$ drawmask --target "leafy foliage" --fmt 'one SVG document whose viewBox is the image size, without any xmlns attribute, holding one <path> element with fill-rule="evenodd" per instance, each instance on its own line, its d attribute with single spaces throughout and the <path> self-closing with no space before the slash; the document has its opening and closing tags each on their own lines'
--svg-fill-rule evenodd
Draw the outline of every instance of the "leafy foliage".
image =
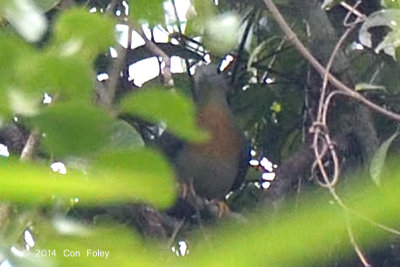
<svg viewBox="0 0 400 267">
<path fill-rule="evenodd" d="M 5 32 L 1 32 L 0 47 L 3 51 L 7 51 L 7 53 L 0 53 L 0 97 L 4 101 L 0 108 L 2 115 L 8 114 L 10 108 L 6 101 L 8 98 L 8 93 L 10 89 L 14 89 L 11 85 L 16 82 L 17 82 L 19 77 L 16 74 L 17 68 L 21 67 L 20 65 L 24 58 L 29 57 L 32 52 L 30 48 L 24 43 L 12 34 Z"/>
<path fill-rule="evenodd" d="M 0 173 L 2 177 L 1 182 L 1 200 L 33 205 L 52 205 L 61 199 L 67 203 L 73 198 L 79 199 L 80 205 L 111 204 L 131 200 L 145 200 L 162 207 L 168 206 L 174 200 L 173 176 L 169 167 L 156 152 L 138 150 L 127 152 L 123 151 L 101 156 L 92 164 L 90 172 L 86 175 L 79 170 L 69 170 L 66 175 L 52 173 L 49 168 L 40 164 L 32 164 L 20 163 L 10 159 L 1 159 Z M 151 173 L 143 167 L 154 166 L 159 168 Z M 117 162 L 122 162 L 122 166 L 118 167 L 112 166 Z M 106 158 L 110 162 L 103 162 Z M 160 175 L 164 179 L 159 179 Z"/>
<path fill-rule="evenodd" d="M 381 3 L 384 7 L 389 8 L 398 8 L 396 9 L 400 8 L 400 2 L 397 0 L 382 0 Z"/>
<path fill-rule="evenodd" d="M 237 46 L 239 38 L 238 34 L 240 17 L 235 13 L 231 12 L 227 12 L 219 14 L 215 5 L 211 1 L 205 0 L 196 0 L 194 3 L 194 16 L 189 16 L 186 33 L 193 35 L 202 35 L 204 46 L 209 50 L 219 56 L 222 56 L 232 50 Z"/>
<path fill-rule="evenodd" d="M 279 266 L 321 264 L 329 263 L 328 251 L 329 245 L 346 236 L 346 223 L 341 210 L 336 205 L 332 205 L 325 194 L 308 199 L 308 204 L 301 209 L 301 213 L 295 212 L 288 212 L 272 220 L 266 215 L 258 215 L 251 218 L 244 228 L 242 224 L 229 224 L 217 229 L 210 230 L 206 233 L 211 238 L 205 241 L 198 232 L 195 237 L 200 240 L 192 245 L 190 254 L 183 258 L 178 258 L 168 251 L 160 252 L 154 244 L 144 244 L 140 242 L 140 238 L 130 231 L 120 226 L 99 225 L 92 228 L 88 228 L 75 222 L 61 221 L 53 221 L 51 226 L 43 222 L 37 225 L 37 233 L 44 237 L 39 243 L 39 248 L 51 248 L 57 251 L 57 257 L 51 257 L 52 261 L 63 266 L 74 264 L 88 264 L 92 263 L 101 266 L 109 266 L 110 263 L 140 266 L 157 266 L 161 264 L 165 266 L 206 266 L 257 265 Z M 369 219 L 385 218 L 385 223 L 395 223 L 399 207 L 392 202 L 397 200 L 399 187 L 397 174 L 389 178 L 391 183 L 381 188 L 380 192 L 376 194 L 376 187 L 372 186 L 367 187 L 353 184 L 356 193 L 346 198 L 348 203 L 352 203 L 357 210 Z M 347 214 L 357 232 L 368 232 L 362 240 L 364 244 L 371 244 L 378 245 L 386 241 L 382 233 L 371 232 L 372 226 L 359 217 Z M 94 244 L 100 251 L 110 251 L 108 260 L 86 256 L 88 249 L 92 249 Z M 72 224 L 68 233 L 47 230 L 54 229 L 59 223 Z M 66 257 L 62 254 L 68 248 L 68 253 L 75 251 L 81 252 L 81 257 Z M 340 251 L 348 258 L 350 249 L 347 245 L 340 247 Z M 379 206 L 373 204 L 379 202 Z M 288 249 L 291 253 L 288 257 Z M 395 171 L 391 174 L 399 173 Z"/>
<path fill-rule="evenodd" d="M 60 156 L 69 155 L 78 155 L 86 153 L 92 153 L 98 149 L 106 142 L 110 132 L 109 124 L 111 123 L 111 118 L 105 112 L 98 108 L 88 105 L 84 102 L 83 104 L 76 103 L 56 105 L 45 110 L 40 114 L 32 119 L 32 123 L 42 131 L 46 135 L 43 139 L 44 144 L 48 151 Z"/>
<path fill-rule="evenodd" d="M 144 141 L 140 135 L 131 125 L 126 122 L 122 120 L 117 120 L 112 123 L 111 128 L 111 137 L 109 146 L 113 149 L 133 149 L 144 146 Z"/>
<path fill-rule="evenodd" d="M 247 225 L 229 224 L 214 230 L 207 229 L 209 238 L 205 239 L 197 233 L 192 238 L 191 253 L 183 259 L 175 257 L 169 250 L 159 251 L 153 243 L 147 244 L 132 231 L 120 226 L 114 220 L 108 225 L 85 226 L 81 221 L 58 220 L 57 215 L 64 213 L 73 206 L 90 208 L 136 202 L 145 202 L 162 209 L 167 208 L 176 200 L 176 188 L 174 175 L 170 165 L 161 154 L 144 146 L 144 137 L 138 129 L 118 118 L 122 114 L 137 117 L 148 122 L 167 127 L 168 131 L 188 142 L 205 142 L 209 134 L 197 127 L 194 106 L 191 100 L 176 89 L 168 90 L 160 86 L 135 88 L 136 92 L 118 95 L 118 99 L 108 106 L 101 108 L 94 103 L 93 90 L 98 94 L 100 85 L 111 91 L 110 80 L 115 77 L 117 90 L 124 86 L 121 81 L 126 73 L 118 71 L 121 66 L 128 63 L 131 53 L 123 63 L 110 57 L 109 74 L 117 67 L 117 75 L 106 82 L 94 82 L 96 57 L 101 53 L 108 53 L 110 47 L 116 44 L 116 23 L 162 25 L 165 19 L 164 2 L 159 0 L 129 0 L 129 17 L 113 17 L 116 10 L 121 12 L 123 3 L 112 1 L 116 6 L 112 9 L 107 1 L 86 1 L 98 11 L 93 14 L 81 7 L 54 9 L 61 1 L 27 1 L 36 8 L 25 12 L 19 5 L 10 12 L 9 1 L 3 0 L 0 4 L 2 20 L 0 31 L 0 107 L 0 121 L 16 116 L 32 133 L 40 132 L 40 145 L 37 162 L 24 163 L 12 158 L 0 159 L 0 199 L 27 210 L 47 208 L 52 211 L 21 223 L 20 217 L 11 217 L 10 222 L 19 221 L 18 229 L 10 232 L 18 236 L 24 228 L 32 225 L 37 239 L 36 247 L 57 249 L 57 257 L 49 261 L 61 266 L 85 265 L 192 266 L 231 266 L 260 265 L 283 266 L 322 264 L 330 262 L 326 256 L 336 240 L 331 237 L 346 239 L 346 219 L 350 219 L 365 245 L 380 244 L 385 241 L 381 233 L 362 233 L 365 217 L 391 224 L 397 223 L 398 205 L 393 205 L 398 199 L 397 168 L 385 180 L 377 193 L 376 187 L 354 184 L 355 191 L 345 201 L 364 216 L 356 216 L 352 211 L 340 209 L 325 196 L 310 197 L 300 211 L 292 212 L 288 210 L 273 220 L 267 215 L 251 215 Z M 304 110 L 312 109 L 304 99 L 307 88 L 308 67 L 259 7 L 254 12 L 239 8 L 243 5 L 254 8 L 255 2 L 239 1 L 222 1 L 218 7 L 208 0 L 195 0 L 188 12 L 188 19 L 184 33 L 189 37 L 198 37 L 212 56 L 223 57 L 238 47 L 240 22 L 249 19 L 253 24 L 237 58 L 248 62 L 245 69 L 230 70 L 240 77 L 238 88 L 230 102 L 254 149 L 265 152 L 278 163 L 290 157 L 302 141 Z M 365 52 L 349 51 L 356 58 L 352 63 L 360 65 L 356 89 L 370 93 L 371 89 L 387 88 L 387 95 L 399 90 L 393 72 L 393 63 L 368 57 Z M 377 46 L 375 52 L 383 51 L 394 58 L 398 43 L 398 5 L 392 1 L 384 1 L 388 9 L 372 13 L 364 23 L 359 35 L 362 44 L 371 48 L 374 41 L 369 29 L 387 25 L 391 30 Z M 389 147 L 396 137 L 397 133 L 381 144 L 370 165 L 370 174 L 375 184 L 380 184 Z M 95 244 L 97 249 L 110 251 L 110 260 L 89 257 L 71 258 L 61 255 L 66 248 L 84 253 Z M 66 161 L 67 175 L 53 173 L 48 166 L 54 159 Z M 30 12 L 37 21 L 46 20 L 38 29 L 30 31 L 26 21 L 22 20 Z M 341 1 L 324 1 L 325 7 L 338 7 Z M 52 96 L 52 102 L 45 105 L 42 100 L 44 92 Z M 306 38 L 305 30 L 295 22 L 299 37 Z M 29 265 L 35 262 L 32 257 L 26 257 L 21 264 Z M 351 248 L 343 245 L 340 250 L 346 257 Z M 383 98 L 384 105 L 388 103 L 399 109 L 400 105 Z M 369 66 L 380 63 L 379 70 L 368 70 Z M 15 244 L 16 236 L 13 241 L 3 242 L 6 246 Z M 303 21 L 302 17 L 292 16 L 293 21 Z M 288 1 L 277 1 L 284 6 L 290 5 Z M 36 261 L 39 266 L 49 262 Z"/>
<path fill-rule="evenodd" d="M 134 21 L 139 22 L 147 22 L 151 25 L 154 26 L 158 24 L 163 24 L 164 20 L 163 0 L 131 0 L 130 2 L 131 12 L 130 16 Z"/>
<path fill-rule="evenodd" d="M 375 49 L 375 52 L 378 53 L 382 50 L 387 54 L 395 58 L 396 58 L 396 49 L 400 44 L 400 38 L 399 23 L 400 25 L 399 17 L 400 11 L 396 9 L 387 9 L 378 11 L 370 15 L 367 20 L 363 24 L 360 30 L 359 37 L 361 43 L 366 46 L 370 48 L 372 47 L 372 37 L 368 30 L 372 27 L 385 26 L 389 27 L 392 31 L 386 35 L 382 42 L 379 43 Z"/>
<path fill-rule="evenodd" d="M 214 17 L 218 12 L 218 11 L 215 5 L 213 5 L 211 1 L 203 0 L 195 0 L 193 3 L 194 12 L 193 13 L 195 14 L 189 14 L 189 16 L 187 24 L 187 28 L 186 32 L 191 35 L 203 33 L 205 29 L 207 21 Z"/>
<path fill-rule="evenodd" d="M 5 17 L 14 27 L 18 33 L 22 35 L 27 41 L 32 42 L 36 42 L 40 40 L 46 32 L 47 28 L 47 21 L 41 9 L 36 6 L 32 1 L 28 0 L 18 0 L 14 1 L 10 0 L 4 0 L 0 2 L 0 15 Z"/>
<path fill-rule="evenodd" d="M 188 141 L 204 141 L 207 136 L 196 125 L 194 118 L 195 111 L 193 106 L 189 99 L 180 94 L 175 91 L 167 91 L 163 89 L 149 88 L 131 95 L 130 97 L 127 97 L 122 101 L 121 106 L 122 111 L 138 115 L 146 119 L 156 123 L 166 123 L 169 129 L 175 133 L 178 136 Z"/>
<path fill-rule="evenodd" d="M 206 22 L 204 34 L 204 44 L 206 48 L 212 51 L 218 55 L 222 56 L 233 49 L 237 46 L 238 42 L 239 19 L 237 15 L 233 13 L 225 13 L 214 17 Z"/>
<path fill-rule="evenodd" d="M 60 51 L 61 55 L 73 55 L 77 53 L 82 59 L 91 60 L 101 52 L 108 50 L 109 46 L 114 44 L 115 40 L 114 33 L 115 21 L 109 17 L 103 16 L 99 14 L 91 14 L 86 11 L 88 10 L 80 9 L 77 9 L 69 11 L 63 13 L 58 20 L 55 26 L 54 37 L 54 43 Z"/>
<path fill-rule="evenodd" d="M 44 91 L 52 95 L 56 95 L 63 100 L 68 100 L 79 101 L 83 98 L 87 103 L 90 98 L 90 90 L 93 86 L 91 65 L 80 57 L 75 56 L 65 57 L 60 56 L 53 53 L 39 54 L 35 53 L 25 59 L 33 64 L 25 65 L 19 64 L 18 76 L 21 78 L 21 86 L 24 90 L 24 92 L 31 93 L 37 96 L 42 96 Z"/>
<path fill-rule="evenodd" d="M 381 178 L 387 154 L 390 146 L 399 133 L 396 131 L 395 133 L 382 143 L 378 150 L 376 152 L 374 156 L 371 161 L 370 168 L 370 174 L 372 179 L 375 183 L 376 185 L 380 186 L 381 184 Z"/>
</svg>

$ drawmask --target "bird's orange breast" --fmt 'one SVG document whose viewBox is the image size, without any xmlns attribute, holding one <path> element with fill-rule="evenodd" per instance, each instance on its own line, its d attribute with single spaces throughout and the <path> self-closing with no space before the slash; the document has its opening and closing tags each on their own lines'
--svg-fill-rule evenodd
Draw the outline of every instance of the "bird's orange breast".
<svg viewBox="0 0 400 267">
<path fill-rule="evenodd" d="M 239 153 L 239 149 L 242 143 L 240 134 L 233 122 L 233 117 L 229 110 L 222 109 L 217 105 L 209 105 L 204 107 L 198 111 L 197 120 L 199 126 L 209 132 L 210 136 L 210 140 L 203 144 L 194 144 L 190 147 L 199 153 L 203 153 L 209 157 L 215 157 L 219 158 L 232 157 L 236 158 Z"/>
</svg>

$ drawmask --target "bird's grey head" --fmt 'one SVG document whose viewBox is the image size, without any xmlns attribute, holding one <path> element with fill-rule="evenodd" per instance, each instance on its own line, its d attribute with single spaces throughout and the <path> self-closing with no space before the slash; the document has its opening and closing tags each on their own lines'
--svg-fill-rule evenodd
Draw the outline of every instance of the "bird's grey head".
<svg viewBox="0 0 400 267">
<path fill-rule="evenodd" d="M 218 66 L 214 64 L 208 64 L 210 65 L 201 66 L 197 68 L 194 77 L 194 87 L 195 97 L 196 101 L 202 101 L 207 100 L 211 98 L 223 96 L 225 99 L 229 89 L 228 82 L 222 73 L 220 73 Z"/>
</svg>

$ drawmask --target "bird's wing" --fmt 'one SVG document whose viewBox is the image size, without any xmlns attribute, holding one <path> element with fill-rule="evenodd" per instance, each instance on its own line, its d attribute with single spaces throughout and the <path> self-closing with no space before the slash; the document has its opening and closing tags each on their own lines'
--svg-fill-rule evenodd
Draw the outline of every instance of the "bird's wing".
<svg viewBox="0 0 400 267">
<path fill-rule="evenodd" d="M 250 145 L 247 140 L 243 137 L 243 144 L 239 159 L 238 172 L 234 182 L 230 190 L 231 191 L 233 191 L 239 188 L 243 183 L 249 167 L 249 162 L 251 158 L 250 152 L 251 148 Z"/>
</svg>

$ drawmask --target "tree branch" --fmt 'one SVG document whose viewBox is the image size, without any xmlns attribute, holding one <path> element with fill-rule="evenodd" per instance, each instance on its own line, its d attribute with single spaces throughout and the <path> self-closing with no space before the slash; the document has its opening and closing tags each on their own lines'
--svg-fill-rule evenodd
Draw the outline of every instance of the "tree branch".
<svg viewBox="0 0 400 267">
<path fill-rule="evenodd" d="M 173 79 L 172 76 L 170 69 L 170 59 L 168 55 L 162 50 L 153 42 L 147 38 L 141 27 L 142 26 L 136 26 L 135 24 L 134 28 L 143 39 L 144 39 L 145 43 L 145 47 L 151 51 L 156 55 L 161 57 L 163 60 L 165 64 L 165 66 L 163 70 L 162 75 L 164 79 L 164 83 L 165 85 L 170 87 L 174 85 Z"/>
</svg>

